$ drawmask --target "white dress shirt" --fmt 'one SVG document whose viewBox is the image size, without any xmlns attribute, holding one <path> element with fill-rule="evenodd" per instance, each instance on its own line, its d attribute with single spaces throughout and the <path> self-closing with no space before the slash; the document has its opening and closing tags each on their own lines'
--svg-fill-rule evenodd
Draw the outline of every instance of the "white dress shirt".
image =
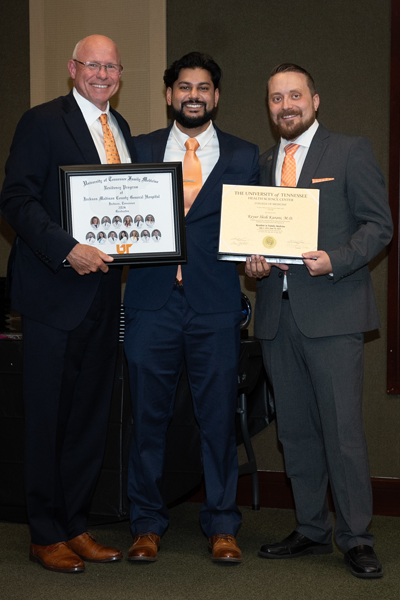
<svg viewBox="0 0 400 600">
<path fill-rule="evenodd" d="M 101 114 L 106 114 L 108 124 L 113 134 L 121 161 L 121 163 L 131 163 L 131 158 L 124 138 L 122 134 L 117 121 L 110 111 L 110 106 L 108 101 L 106 110 L 102 111 L 92 103 L 77 92 L 76 88 L 73 88 L 73 95 L 82 113 L 90 132 L 100 158 L 101 164 L 107 164 L 106 152 L 105 152 L 103 132 L 99 118 Z"/>
<path fill-rule="evenodd" d="M 296 185 L 298 181 L 310 146 L 314 136 L 319 126 L 318 120 L 315 120 L 313 124 L 302 134 L 295 140 L 291 140 L 289 141 L 282 138 L 281 137 L 277 160 L 275 178 L 277 187 L 281 185 L 281 179 L 283 162 L 286 154 L 284 149 L 286 145 L 293 143 L 297 144 L 300 146 L 293 156 L 294 156 L 296 163 Z M 288 288 L 286 272 L 284 272 L 283 285 L 283 291 L 287 291 Z"/>
<path fill-rule="evenodd" d="M 300 146 L 294 155 L 296 163 L 296 185 L 298 181 L 310 146 L 314 136 L 318 128 L 319 124 L 316 119 L 313 124 L 302 134 L 295 140 L 288 141 L 282 138 L 281 137 L 277 160 L 275 176 L 277 186 L 281 186 L 281 178 L 283 162 L 285 157 L 285 146 L 292 143 L 297 144 Z"/>
<path fill-rule="evenodd" d="M 196 154 L 201 162 L 202 174 L 202 181 L 203 185 L 218 161 L 220 154 L 219 143 L 217 134 L 211 120 L 208 128 L 195 138 L 199 144 Z M 166 146 L 164 157 L 164 162 L 183 162 L 186 151 L 185 143 L 189 136 L 182 132 L 178 127 L 175 121 L 171 129 Z"/>
</svg>

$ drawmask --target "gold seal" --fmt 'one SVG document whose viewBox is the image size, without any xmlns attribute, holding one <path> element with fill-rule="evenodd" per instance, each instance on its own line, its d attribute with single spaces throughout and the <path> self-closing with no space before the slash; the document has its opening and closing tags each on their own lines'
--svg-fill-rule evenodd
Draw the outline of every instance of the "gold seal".
<svg viewBox="0 0 400 600">
<path fill-rule="evenodd" d="M 270 236 L 266 236 L 263 240 L 263 244 L 266 248 L 271 249 L 275 247 L 277 243 L 276 239 L 274 237 Z"/>
</svg>

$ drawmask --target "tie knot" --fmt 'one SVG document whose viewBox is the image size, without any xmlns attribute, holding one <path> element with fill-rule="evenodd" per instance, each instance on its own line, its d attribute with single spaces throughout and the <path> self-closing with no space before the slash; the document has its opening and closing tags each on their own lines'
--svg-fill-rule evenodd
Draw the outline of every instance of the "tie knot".
<svg viewBox="0 0 400 600">
<path fill-rule="evenodd" d="M 199 147 L 199 143 L 196 138 L 188 138 L 185 143 L 185 146 L 187 150 L 196 152 L 196 151 Z"/>
<path fill-rule="evenodd" d="M 104 114 L 104 113 L 99 116 L 99 119 L 102 125 L 106 125 L 107 123 L 107 114 Z"/>
<path fill-rule="evenodd" d="M 287 145 L 284 148 L 286 155 L 294 155 L 299 147 L 300 147 L 300 145 L 291 143 Z"/>
</svg>

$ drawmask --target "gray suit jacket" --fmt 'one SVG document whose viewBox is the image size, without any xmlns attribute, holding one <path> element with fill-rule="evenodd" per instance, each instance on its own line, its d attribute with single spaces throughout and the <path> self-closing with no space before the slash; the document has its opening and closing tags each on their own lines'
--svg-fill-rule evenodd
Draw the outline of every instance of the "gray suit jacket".
<svg viewBox="0 0 400 600">
<path fill-rule="evenodd" d="M 288 288 L 293 315 L 300 330 L 306 336 L 312 338 L 363 332 L 378 328 L 380 324 L 368 263 L 389 243 L 392 235 L 392 221 L 383 177 L 368 140 L 360 137 L 352 137 L 330 132 L 320 125 L 310 146 L 297 186 L 301 188 L 320 188 L 318 249 L 326 251 L 332 263 L 333 277 L 327 276 L 312 277 L 304 265 L 291 265 L 288 274 Z M 274 339 L 278 330 L 283 282 L 281 269 L 273 267 L 269 276 L 257 282 L 258 291 L 255 313 L 255 334 L 261 339 Z M 275 170 L 279 144 L 260 156 L 260 185 L 275 186 Z M 334 180 L 312 184 L 312 179 L 334 178 Z"/>
</svg>

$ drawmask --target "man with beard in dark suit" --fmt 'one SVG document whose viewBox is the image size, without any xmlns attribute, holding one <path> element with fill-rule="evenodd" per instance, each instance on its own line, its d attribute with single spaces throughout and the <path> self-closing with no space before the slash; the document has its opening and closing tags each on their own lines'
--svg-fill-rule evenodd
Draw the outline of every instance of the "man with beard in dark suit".
<svg viewBox="0 0 400 600">
<path fill-rule="evenodd" d="M 161 495 L 161 484 L 164 466 L 166 434 L 180 374 L 185 361 L 197 419 L 200 427 L 203 464 L 207 497 L 200 514 L 201 525 L 209 540 L 213 561 L 240 562 L 242 557 L 234 537 L 242 519 L 236 503 L 238 469 L 234 422 L 237 399 L 237 368 L 240 339 L 241 297 L 238 273 L 235 264 L 218 261 L 217 254 L 222 188 L 223 184 L 258 184 L 258 147 L 221 131 L 213 123 L 212 118 L 219 99 L 220 67 L 208 56 L 194 51 L 173 63 L 164 73 L 168 105 L 172 107 L 174 124 L 167 128 L 134 139 L 140 162 L 183 162 L 184 195 L 187 239 L 187 265 L 131 269 L 124 298 L 126 324 L 125 347 L 129 368 L 134 418 L 134 433 L 131 450 L 128 492 L 131 502 L 131 524 L 134 540 L 127 559 L 134 561 L 156 561 L 160 537 L 168 526 L 168 512 Z"/>
</svg>

